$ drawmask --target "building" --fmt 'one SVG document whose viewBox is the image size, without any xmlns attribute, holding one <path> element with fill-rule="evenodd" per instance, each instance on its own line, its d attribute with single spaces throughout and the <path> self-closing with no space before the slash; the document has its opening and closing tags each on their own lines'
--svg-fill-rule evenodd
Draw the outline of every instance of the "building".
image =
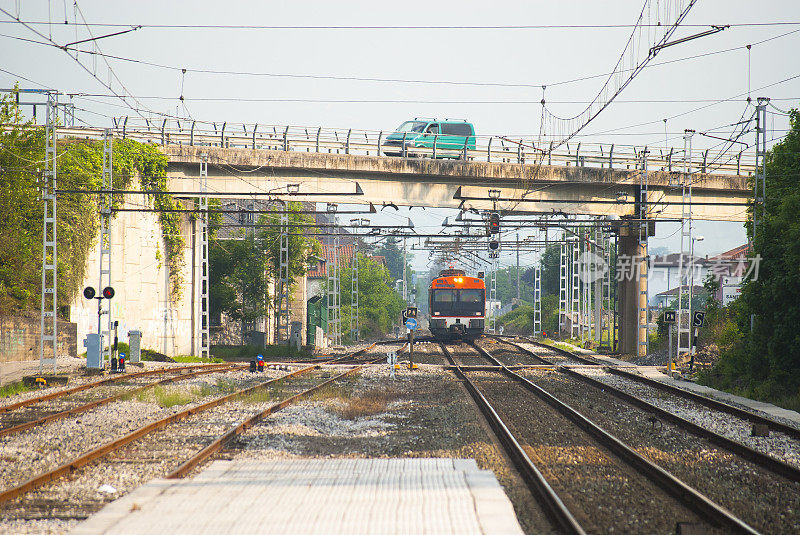
<svg viewBox="0 0 800 535">
<path fill-rule="evenodd" d="M 689 290 L 689 285 L 683 285 L 679 288 L 677 287 L 658 293 L 653 299 L 651 305 L 652 306 L 659 309 L 669 307 L 673 301 L 676 301 L 679 291 L 687 295 Z M 704 287 L 699 285 L 693 285 L 692 290 L 693 296 L 706 296 L 709 294 Z"/>
<path fill-rule="evenodd" d="M 680 265 L 681 253 L 672 253 L 665 255 L 651 256 L 648 277 L 648 293 L 650 306 L 656 306 L 665 299 L 658 297 L 671 290 L 675 290 L 674 295 L 679 285 L 688 286 L 690 279 L 693 279 L 693 283 L 701 287 L 710 269 L 711 265 L 708 258 L 702 257 L 685 255 L 683 261 L 685 271 L 684 276 L 680 277 Z M 688 270 L 691 263 L 691 272 Z"/>
<path fill-rule="evenodd" d="M 755 267 L 748 256 L 751 250 L 750 244 L 745 244 L 715 256 L 708 259 L 711 265 L 711 271 L 719 280 L 720 286 L 715 295 L 714 298 L 725 306 L 738 298 L 741 293 L 741 283 L 745 275 L 751 267 Z"/>
</svg>

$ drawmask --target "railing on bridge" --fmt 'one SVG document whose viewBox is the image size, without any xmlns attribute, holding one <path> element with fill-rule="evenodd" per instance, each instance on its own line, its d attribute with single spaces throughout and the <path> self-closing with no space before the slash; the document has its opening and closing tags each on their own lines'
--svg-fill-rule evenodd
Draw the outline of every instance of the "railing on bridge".
<svg viewBox="0 0 800 535">
<path fill-rule="evenodd" d="M 278 125 L 211 123 L 189 121 L 163 120 L 158 123 L 129 117 L 114 119 L 115 136 L 163 145 L 180 145 L 339 154 L 385 156 L 387 152 L 407 157 L 446 158 L 487 162 L 623 169 L 637 169 L 641 162 L 642 150 L 648 150 L 648 169 L 679 173 L 683 168 L 683 149 L 607 144 L 569 144 L 556 151 L 551 151 L 549 145 L 542 145 L 532 136 L 472 136 L 469 145 L 455 148 L 439 141 L 440 135 L 427 137 L 427 147 L 413 147 L 411 143 L 387 144 L 387 136 L 394 131 L 376 131 Z M 754 171 L 754 156 L 750 153 L 709 151 L 692 151 L 691 158 L 694 172 L 736 175 L 752 175 Z M 59 136 L 102 137 L 103 128 L 59 128 Z"/>
</svg>

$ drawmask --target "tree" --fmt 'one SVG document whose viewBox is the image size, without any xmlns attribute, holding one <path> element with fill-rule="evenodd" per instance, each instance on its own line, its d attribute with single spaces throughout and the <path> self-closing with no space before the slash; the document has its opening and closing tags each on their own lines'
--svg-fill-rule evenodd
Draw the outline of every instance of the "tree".
<svg viewBox="0 0 800 535">
<path fill-rule="evenodd" d="M 375 249 L 375 255 L 384 257 L 386 262 L 386 266 L 394 280 L 402 279 L 403 275 L 403 252 L 401 247 L 398 247 L 398 243 L 402 244 L 400 239 L 393 237 L 388 237 L 382 245 Z M 409 263 L 414 256 L 407 252 L 406 255 L 406 262 L 405 266 L 407 281 L 410 285 L 411 275 L 411 268 Z"/>
<path fill-rule="evenodd" d="M 550 245 L 545 250 L 540 260 L 541 274 L 541 290 L 543 295 L 554 295 L 558 296 L 560 283 L 560 256 L 561 252 L 560 245 Z"/>
<path fill-rule="evenodd" d="M 790 112 L 790 130 L 784 140 L 773 147 L 766 155 L 767 196 L 763 216 L 759 218 L 758 226 L 754 234 L 751 221 L 747 223 L 748 233 L 752 237 L 753 249 L 750 260 L 758 263 L 758 278 L 753 271 L 743 284 L 741 297 L 735 302 L 733 308 L 738 326 L 730 350 L 723 352 L 710 380 L 718 385 L 758 397 L 775 400 L 795 398 L 800 384 L 800 302 L 800 221 L 797 216 L 800 211 L 800 113 L 795 109 Z"/>
<path fill-rule="evenodd" d="M 223 312 L 232 319 L 250 322 L 267 314 L 267 304 L 271 299 L 273 310 L 277 304 L 277 291 L 268 292 L 270 278 L 277 284 L 280 264 L 281 213 L 265 213 L 259 220 L 259 224 L 266 225 L 257 235 L 246 235 L 242 238 L 222 240 L 213 239 L 210 248 L 210 313 L 216 320 Z M 297 229 L 306 229 L 314 220 L 302 212 L 302 204 L 294 202 L 280 206 L 275 210 L 289 209 L 288 264 L 289 285 L 293 285 L 297 278 L 306 275 L 312 256 L 321 254 L 321 246 L 317 240 L 300 234 Z"/>
<path fill-rule="evenodd" d="M 253 321 L 266 314 L 267 266 L 267 259 L 262 246 L 252 235 L 242 239 L 212 240 L 209 250 L 210 273 L 209 278 L 210 315 L 217 320 L 223 312 L 233 320 Z"/>
<path fill-rule="evenodd" d="M 359 283 L 358 287 L 359 305 L 359 326 L 362 339 L 376 337 L 391 331 L 392 326 L 396 324 L 399 320 L 401 312 L 406 306 L 401 296 L 393 290 L 394 279 L 387 268 L 359 253 Z M 352 299 L 351 294 L 352 266 L 342 266 L 340 271 L 341 289 L 341 319 L 342 333 L 346 341 L 350 340 L 351 310 Z"/>
</svg>

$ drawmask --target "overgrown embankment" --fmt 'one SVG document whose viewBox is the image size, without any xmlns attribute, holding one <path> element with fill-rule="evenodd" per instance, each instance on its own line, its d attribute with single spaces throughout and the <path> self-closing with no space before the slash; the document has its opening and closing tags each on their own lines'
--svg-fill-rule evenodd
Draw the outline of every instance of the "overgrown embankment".
<svg viewBox="0 0 800 535">
<path fill-rule="evenodd" d="M 0 100 L 0 224 L 0 314 L 31 316 L 39 310 L 41 295 L 43 204 L 41 198 L 41 185 L 44 166 L 45 129 L 24 119 L 11 93 Z M 87 256 L 98 234 L 100 199 L 96 193 L 60 193 L 57 198 L 58 286 L 59 313 L 66 318 L 68 305 L 79 290 L 85 274 Z M 113 144 L 113 184 L 115 189 L 131 189 L 137 180 L 142 189 L 166 191 L 166 158 L 156 147 L 129 140 L 115 140 Z M 57 143 L 57 189 L 96 191 L 102 186 L 103 143 L 97 140 L 59 139 Z M 180 296 L 183 239 L 180 233 L 180 213 L 160 212 L 166 263 L 169 267 L 173 299 Z M 158 210 L 175 208 L 180 206 L 169 195 L 155 195 L 145 201 Z M 121 197 L 113 199 L 116 206 L 122 203 Z"/>
</svg>

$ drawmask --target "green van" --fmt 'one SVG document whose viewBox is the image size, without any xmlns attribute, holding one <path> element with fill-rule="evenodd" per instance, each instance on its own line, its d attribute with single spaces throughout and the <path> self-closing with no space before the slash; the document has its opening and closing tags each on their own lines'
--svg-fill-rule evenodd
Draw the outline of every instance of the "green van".
<svg viewBox="0 0 800 535">
<path fill-rule="evenodd" d="M 404 122 L 391 134 L 387 136 L 386 140 L 383 144 L 385 156 L 401 156 L 447 158 L 462 158 L 465 146 L 467 150 L 474 150 L 476 146 L 475 130 L 472 124 L 464 120 L 421 118 Z M 414 150 L 420 148 L 427 149 L 423 151 Z"/>
</svg>

